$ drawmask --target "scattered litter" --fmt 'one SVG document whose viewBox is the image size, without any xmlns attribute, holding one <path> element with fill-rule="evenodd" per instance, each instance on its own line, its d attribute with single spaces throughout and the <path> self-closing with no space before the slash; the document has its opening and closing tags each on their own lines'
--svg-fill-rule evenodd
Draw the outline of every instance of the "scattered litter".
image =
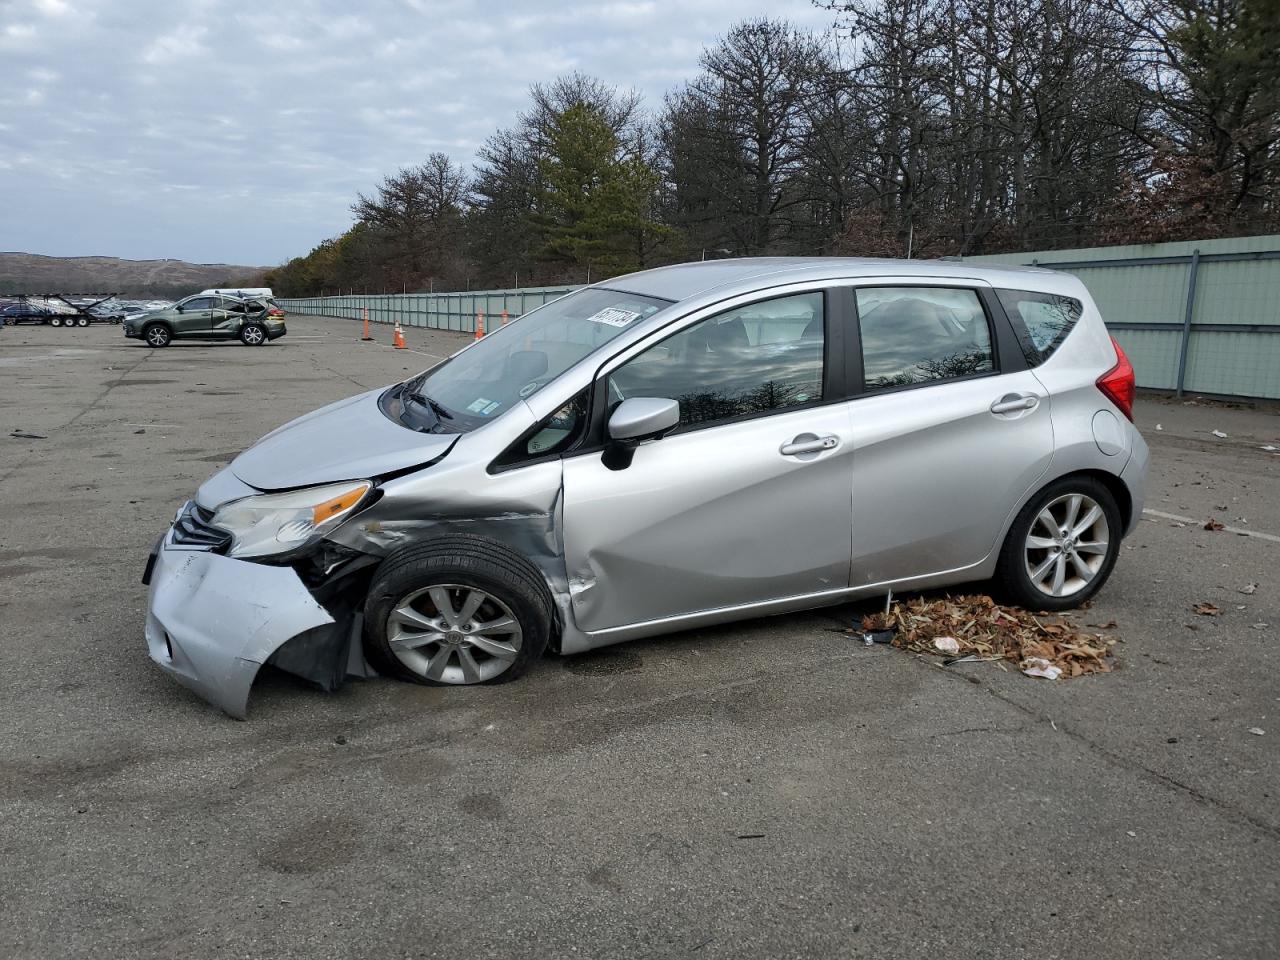
<svg viewBox="0 0 1280 960">
<path fill-rule="evenodd" d="M 946 636 L 944 637 L 936 637 L 934 640 L 934 645 L 937 650 L 941 652 L 954 655 L 960 652 L 959 642 L 954 637 Z"/>
<path fill-rule="evenodd" d="M 1216 429 L 1211 432 L 1216 437 L 1224 439 L 1228 438 L 1228 434 Z"/>
<path fill-rule="evenodd" d="M 1268 452 L 1276 452 L 1278 448 L 1275 446 L 1270 444 L 1261 446 L 1261 450 Z"/>
<path fill-rule="evenodd" d="M 1255 582 L 1249 584 L 1244 587 L 1239 589 L 1238 592 L 1245 595 L 1251 595 L 1255 594 L 1258 588 L 1259 584 Z"/>
<path fill-rule="evenodd" d="M 139 429 L 134 431 L 134 434 L 145 434 L 145 428 L 141 428 Z"/>
<path fill-rule="evenodd" d="M 1096 624 L 1087 624 L 1085 625 L 1093 628 L 1106 630 L 1117 628 L 1117 622 L 1114 620 L 1109 620 L 1104 623 Z"/>
<path fill-rule="evenodd" d="M 1162 424 L 1158 423 L 1155 426 L 1155 430 L 1158 431 L 1163 431 L 1163 428 Z"/>
<path fill-rule="evenodd" d="M 1126 832 L 1128 837 L 1132 838 L 1136 838 L 1137 835 L 1135 831 L 1130 830 Z"/>
<path fill-rule="evenodd" d="M 876 644 L 892 644 L 896 631 L 892 629 L 885 630 L 869 630 L 861 632 L 861 637 L 865 646 L 870 646 Z"/>
<path fill-rule="evenodd" d="M 1115 667 L 1110 653 L 1115 639 L 1099 633 L 1085 631 L 1064 616 L 1035 614 L 1019 608 L 999 606 L 990 596 L 979 594 L 929 599 L 918 597 L 906 602 L 891 602 L 888 612 L 865 615 L 859 627 L 847 631 L 856 638 L 880 631 L 892 632 L 891 645 L 915 653 L 940 657 L 953 650 L 961 656 L 943 660 L 943 664 L 989 660 L 1004 670 L 1003 661 L 1010 661 L 1022 669 L 1038 666 L 1030 661 L 1038 660 L 1064 678 L 1110 671 Z"/>
<path fill-rule="evenodd" d="M 751 834 L 744 834 L 736 835 L 736 839 L 741 840 L 765 838 L 765 834 L 761 833 L 755 833 Z"/>
<path fill-rule="evenodd" d="M 1205 601 L 1194 604 L 1192 608 L 1194 613 L 1205 616 L 1217 616 L 1222 612 L 1220 608 L 1211 602 Z"/>
<path fill-rule="evenodd" d="M 1249 733 L 1256 736 L 1261 736 L 1265 735 L 1265 731 L 1259 727 L 1253 727 L 1248 730 L 1248 734 Z"/>
<path fill-rule="evenodd" d="M 1058 679 L 1062 675 L 1062 670 L 1045 659 L 1037 657 L 1032 657 L 1023 661 L 1022 671 L 1025 675 L 1052 680 Z"/>
<path fill-rule="evenodd" d="M 1178 521 L 1174 521 L 1169 524 L 1170 527 L 1181 528 L 1185 527 L 1187 524 Z"/>
<path fill-rule="evenodd" d="M 1265 622 L 1258 622 L 1251 625 L 1253 629 L 1263 630 L 1268 628 L 1269 624 Z"/>
<path fill-rule="evenodd" d="M 338 745 L 344 745 L 348 742 L 346 736 L 341 734 L 339 734 L 334 737 L 334 743 Z"/>
<path fill-rule="evenodd" d="M 1204 523 L 1203 528 L 1208 531 L 1220 531 L 1224 529 L 1224 524 L 1223 524 L 1212 517 Z"/>
<path fill-rule="evenodd" d="M 44 435 L 41 435 L 19 430 L 16 430 L 11 433 L 11 438 L 32 439 L 47 439 L 48 437 Z"/>
</svg>

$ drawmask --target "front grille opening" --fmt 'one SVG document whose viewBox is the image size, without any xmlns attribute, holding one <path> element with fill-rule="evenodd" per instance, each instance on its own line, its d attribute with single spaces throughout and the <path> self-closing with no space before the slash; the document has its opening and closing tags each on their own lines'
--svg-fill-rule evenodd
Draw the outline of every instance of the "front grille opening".
<svg viewBox="0 0 1280 960">
<path fill-rule="evenodd" d="M 173 526 L 173 542 L 178 545 L 221 553 L 225 552 L 230 545 L 232 538 L 231 534 L 211 526 L 213 512 L 206 510 L 191 502 L 178 517 Z"/>
</svg>

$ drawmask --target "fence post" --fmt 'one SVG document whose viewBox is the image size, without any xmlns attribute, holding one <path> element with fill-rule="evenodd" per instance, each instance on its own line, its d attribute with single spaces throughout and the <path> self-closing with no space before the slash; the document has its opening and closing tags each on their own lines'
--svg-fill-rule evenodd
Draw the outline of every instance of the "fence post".
<svg viewBox="0 0 1280 960">
<path fill-rule="evenodd" d="M 1183 397 L 1185 372 L 1188 354 L 1196 291 L 1200 253 L 1199 249 L 1195 249 L 1191 257 L 1187 291 L 1176 384 L 1176 397 Z"/>
</svg>

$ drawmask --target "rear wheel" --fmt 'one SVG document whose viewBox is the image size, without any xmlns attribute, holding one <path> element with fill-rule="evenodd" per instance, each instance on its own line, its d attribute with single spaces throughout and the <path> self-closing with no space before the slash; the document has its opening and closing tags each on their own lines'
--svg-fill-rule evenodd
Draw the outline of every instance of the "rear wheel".
<svg viewBox="0 0 1280 960">
<path fill-rule="evenodd" d="M 1018 513 L 1003 546 L 996 576 L 1012 599 L 1028 609 L 1061 610 L 1076 607 L 1098 592 L 1110 576 L 1118 552 L 1122 530 L 1119 510 L 1112 494 L 1100 481 L 1087 477 L 1066 477 L 1046 487 Z"/>
<path fill-rule="evenodd" d="M 77 326 L 82 327 L 87 327 L 91 324 L 89 318 L 81 316 L 76 321 Z"/>
<path fill-rule="evenodd" d="M 151 324 L 144 329 L 143 334 L 144 339 L 148 345 L 153 348 L 162 348 L 168 346 L 171 340 L 171 333 L 167 327 L 162 324 Z"/>
<path fill-rule="evenodd" d="M 375 576 L 365 605 L 366 651 L 377 669 L 410 681 L 432 685 L 462 685 L 503 682 L 517 678 L 545 650 L 553 620 L 552 601 L 544 579 L 528 560 L 496 541 L 477 536 L 453 535 L 438 537 L 388 556 Z"/>
<path fill-rule="evenodd" d="M 243 343 L 248 346 L 259 346 L 265 343 L 267 339 L 267 335 L 265 327 L 257 323 L 248 323 L 240 330 L 240 338 Z"/>
<path fill-rule="evenodd" d="M 51 318 L 47 321 L 50 326 L 57 327 L 62 327 L 62 318 L 56 316 Z"/>
</svg>

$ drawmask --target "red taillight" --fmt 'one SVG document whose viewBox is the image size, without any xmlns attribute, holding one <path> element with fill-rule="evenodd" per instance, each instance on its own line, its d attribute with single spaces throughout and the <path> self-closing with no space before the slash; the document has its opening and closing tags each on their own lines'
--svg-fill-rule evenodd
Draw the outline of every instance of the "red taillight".
<svg viewBox="0 0 1280 960">
<path fill-rule="evenodd" d="M 1133 419 L 1132 409 L 1136 390 L 1136 379 L 1133 367 L 1122 349 L 1113 336 L 1112 341 L 1117 357 L 1117 362 L 1111 369 L 1096 381 L 1096 385 L 1102 393 L 1110 399 L 1132 423 Z"/>
</svg>

